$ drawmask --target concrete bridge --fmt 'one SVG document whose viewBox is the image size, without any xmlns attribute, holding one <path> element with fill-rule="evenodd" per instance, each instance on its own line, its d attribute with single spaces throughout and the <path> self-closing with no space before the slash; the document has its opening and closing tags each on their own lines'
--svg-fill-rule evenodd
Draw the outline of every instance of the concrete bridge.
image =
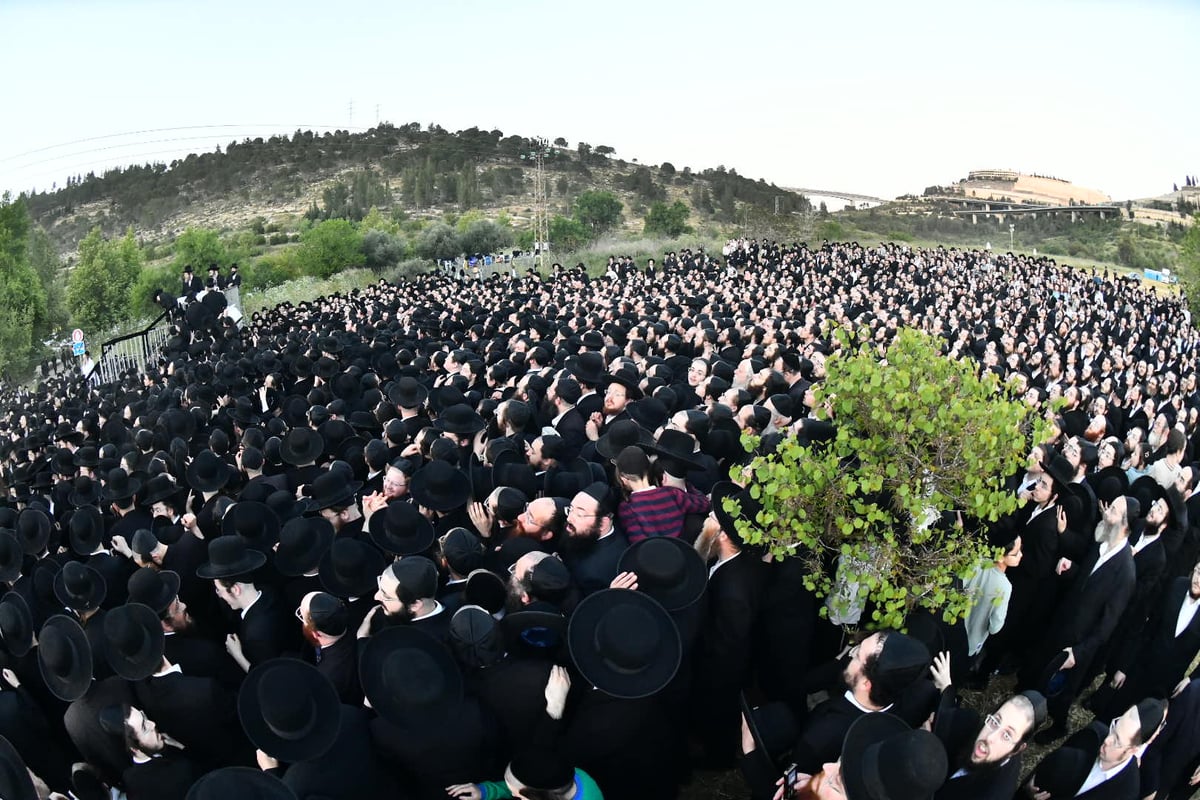
<svg viewBox="0 0 1200 800">
<path fill-rule="evenodd" d="M 855 204 L 864 203 L 884 204 L 891 201 L 883 198 L 833 190 L 818 189 L 791 187 L 780 187 L 789 191 L 810 196 L 821 196 L 832 197 L 842 199 Z"/>
</svg>

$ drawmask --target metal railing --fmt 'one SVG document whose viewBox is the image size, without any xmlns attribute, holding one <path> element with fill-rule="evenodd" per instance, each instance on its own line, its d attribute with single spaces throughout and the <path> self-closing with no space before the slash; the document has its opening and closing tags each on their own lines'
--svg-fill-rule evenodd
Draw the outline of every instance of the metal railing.
<svg viewBox="0 0 1200 800">
<path fill-rule="evenodd" d="M 140 374 L 144 374 L 149 366 L 155 361 L 169 338 L 169 325 L 167 321 L 167 313 L 164 311 L 144 329 L 105 341 L 90 373 L 84 378 L 93 383 L 111 383 L 116 381 L 121 374 L 132 368 Z"/>
</svg>

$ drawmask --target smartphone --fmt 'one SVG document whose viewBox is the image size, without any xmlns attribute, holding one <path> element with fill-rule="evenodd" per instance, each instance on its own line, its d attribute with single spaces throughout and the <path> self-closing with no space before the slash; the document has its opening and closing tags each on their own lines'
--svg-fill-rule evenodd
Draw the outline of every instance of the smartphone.
<svg viewBox="0 0 1200 800">
<path fill-rule="evenodd" d="M 798 764 L 794 762 L 786 768 L 784 777 L 785 797 L 792 797 L 795 790 L 798 772 Z"/>
</svg>

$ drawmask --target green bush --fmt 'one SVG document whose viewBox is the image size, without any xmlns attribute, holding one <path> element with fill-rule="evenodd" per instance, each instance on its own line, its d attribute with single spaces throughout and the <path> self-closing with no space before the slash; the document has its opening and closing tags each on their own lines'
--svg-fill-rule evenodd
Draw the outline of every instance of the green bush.
<svg viewBox="0 0 1200 800">
<path fill-rule="evenodd" d="M 435 262 L 421 258 L 412 258 L 402 261 L 391 268 L 383 271 L 379 276 L 392 283 L 397 283 L 403 279 L 411 279 L 435 269 Z"/>
</svg>

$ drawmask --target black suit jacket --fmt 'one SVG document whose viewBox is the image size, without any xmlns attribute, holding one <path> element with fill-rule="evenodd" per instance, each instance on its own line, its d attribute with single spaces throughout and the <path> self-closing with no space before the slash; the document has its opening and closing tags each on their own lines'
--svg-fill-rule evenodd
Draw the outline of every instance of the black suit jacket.
<svg viewBox="0 0 1200 800">
<path fill-rule="evenodd" d="M 1138 658 L 1131 666 L 1130 672 L 1136 672 L 1139 682 L 1144 684 L 1148 693 L 1160 692 L 1166 697 L 1184 676 L 1188 667 L 1200 648 L 1200 611 L 1195 615 L 1179 636 L 1175 636 L 1175 628 L 1181 607 L 1190 590 L 1190 577 L 1180 577 L 1171 582 L 1164 594 L 1160 608 L 1150 618 L 1141 646 L 1137 651 Z"/>
<path fill-rule="evenodd" d="M 331 749 L 318 758 L 294 764 L 287 768 L 282 780 L 295 793 L 298 800 L 319 797 L 331 800 L 360 800 L 364 798 L 395 797 L 397 789 L 383 772 L 372 748 L 368 725 L 368 715 L 365 709 L 342 705 L 339 733 Z"/>
<path fill-rule="evenodd" d="M 295 654 L 301 651 L 300 625 L 291 611 L 283 609 L 272 587 L 260 587 L 262 595 L 247 611 L 240 625 L 240 637 L 243 653 L 252 667 L 270 659 L 288 654 Z"/>
<path fill-rule="evenodd" d="M 186 753 L 208 769 L 232 765 L 255 766 L 254 750 L 244 735 L 237 713 L 234 695 L 212 679 L 178 673 L 132 682 L 135 703 L 155 722 L 159 729 L 171 735 L 186 747 Z"/>
<path fill-rule="evenodd" d="M 134 764 L 124 770 L 123 781 L 128 800 L 184 800 L 190 788 L 204 773 L 189 757 L 170 747 L 161 755 L 141 764 Z"/>
<path fill-rule="evenodd" d="M 1080 795 L 1075 794 L 1085 781 L 1098 754 L 1101 743 L 1108 732 L 1106 724 L 1094 722 L 1073 735 L 1059 748 L 1046 757 L 1033 772 L 1031 778 L 1034 784 L 1040 788 L 1043 784 L 1053 780 L 1056 785 L 1072 787 L 1069 793 L 1053 794 L 1050 800 L 1067 800 L 1076 796 L 1081 800 L 1135 800 L 1141 796 L 1139 792 L 1139 767 L 1137 759 L 1131 758 L 1123 769 L 1115 776 Z M 1029 797 L 1024 784 L 1020 796 Z"/>
<path fill-rule="evenodd" d="M 1193 680 L 1181 693 L 1171 700 L 1166 724 L 1162 732 L 1147 749 L 1143 761 L 1140 795 L 1144 797 L 1156 791 L 1158 800 L 1171 800 L 1190 796 L 1193 787 L 1187 785 L 1200 754 L 1200 680 Z"/>
<path fill-rule="evenodd" d="M 317 670 L 327 677 L 337 690 L 342 703 L 349 706 L 358 706 L 362 704 L 363 694 L 359 681 L 356 640 L 353 631 L 347 631 L 346 635 L 333 644 L 321 649 L 316 665 Z"/>
<path fill-rule="evenodd" d="M 563 458 L 559 459 L 560 463 L 564 463 L 573 459 L 578 456 L 587 440 L 586 431 L 586 421 L 582 414 L 574 407 L 565 412 L 554 427 L 559 436 L 563 439 L 566 451 Z"/>
<path fill-rule="evenodd" d="M 1115 629 L 1133 593 L 1136 583 L 1135 569 L 1131 550 L 1128 545 L 1092 573 L 1091 571 L 1099 559 L 1099 548 L 1097 544 L 1083 562 L 1073 566 L 1072 583 L 1059 608 L 1047 639 L 1049 651 L 1043 665 L 1053 652 L 1066 647 L 1072 647 L 1077 665 L 1074 669 L 1083 673 Z"/>
<path fill-rule="evenodd" d="M 618 573 L 618 562 L 629 544 L 624 536 L 614 529 L 610 535 L 597 541 L 590 551 L 577 555 L 566 552 L 563 559 L 583 597 L 606 588 Z"/>
<path fill-rule="evenodd" d="M 178 664 L 186 675 L 216 679 L 222 686 L 232 691 L 236 691 L 244 678 L 244 673 L 222 645 L 213 640 L 185 633 L 170 633 L 164 637 L 164 656 L 173 664 Z"/>
<path fill-rule="evenodd" d="M 717 569 L 707 583 L 707 612 L 704 618 L 694 654 L 695 683 L 697 690 L 716 689 L 731 690 L 735 693 L 746 685 L 750 677 L 753 643 L 752 631 L 760 609 L 763 586 L 763 563 L 751 554 L 743 552 Z"/>
</svg>

